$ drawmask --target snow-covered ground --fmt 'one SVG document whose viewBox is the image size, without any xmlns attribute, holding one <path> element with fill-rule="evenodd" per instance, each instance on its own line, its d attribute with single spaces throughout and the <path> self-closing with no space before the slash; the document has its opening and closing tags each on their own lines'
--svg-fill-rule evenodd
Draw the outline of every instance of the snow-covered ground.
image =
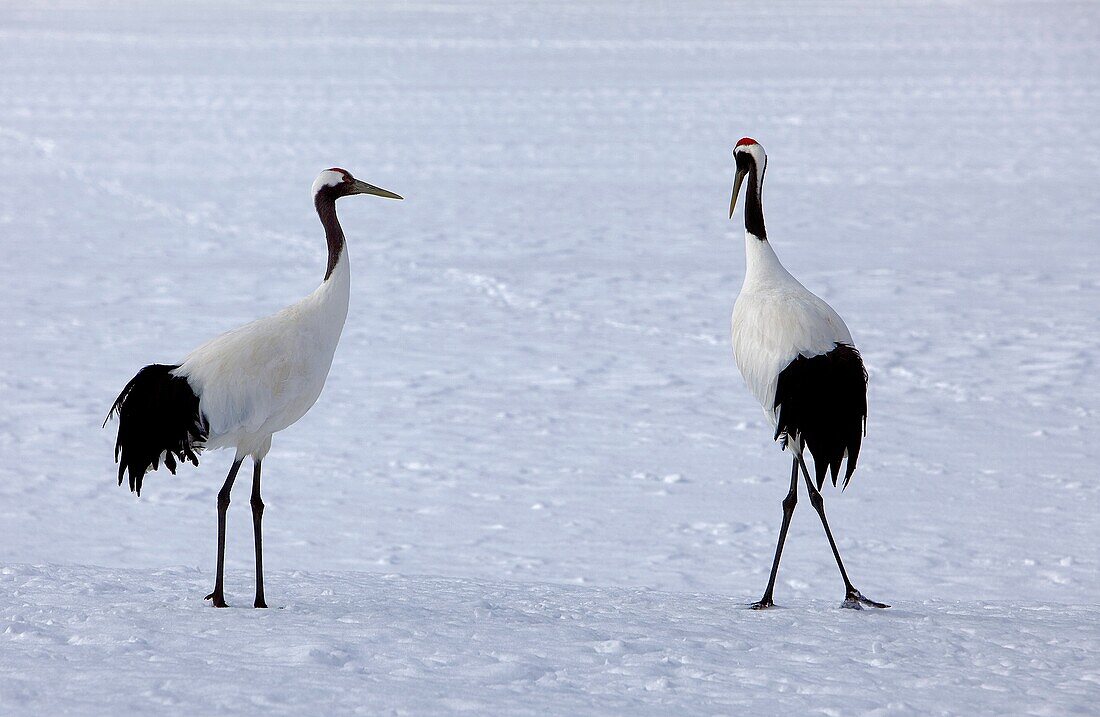
<svg viewBox="0 0 1100 717">
<path fill-rule="evenodd" d="M 17 666 L 4 682 L 5 707 L 32 707 L 35 714 L 91 713 L 132 714 L 425 714 L 464 712 L 481 715 L 858 714 L 1093 714 L 1097 687 L 1096 637 L 1085 628 L 1100 619 L 1097 606 L 973 601 L 909 600 L 885 613 L 870 614 L 836 609 L 836 600 L 801 600 L 787 609 L 757 614 L 718 594 L 351 572 L 275 572 L 283 609 L 217 611 L 194 598 L 208 589 L 208 574 L 193 568 L 146 570 L 67 566 L 0 568 L 0 594 L 14 597 L 18 608 L 5 608 L 4 664 Z"/>
<path fill-rule="evenodd" d="M 1087 3 L 618 3 L 117 3 L 52 2 L 0 7 L 0 239 L 7 278 L 0 287 L 0 714 L 441 714 L 1091 714 L 1100 700 L 1100 447 L 1100 248 L 1100 122 L 1100 6 Z M 407 197 L 401 204 L 359 197 L 340 203 L 355 272 L 351 315 L 324 396 L 306 419 L 277 437 L 264 474 L 268 611 L 251 611 L 251 526 L 244 487 L 229 514 L 228 611 L 202 604 L 213 578 L 216 493 L 232 456 L 209 452 L 199 468 L 150 475 L 140 501 L 114 484 L 113 431 L 99 426 L 120 386 L 144 363 L 178 361 L 195 343 L 307 294 L 324 273 L 324 241 L 307 192 L 317 171 L 334 164 Z M 816 517 L 803 500 L 793 522 L 775 599 L 784 607 L 761 615 L 741 608 L 764 589 L 789 465 L 732 364 L 727 322 L 743 269 L 741 225 L 727 219 L 734 142 L 746 134 L 769 150 L 765 206 L 770 239 L 789 268 L 844 315 L 871 369 L 871 415 L 860 469 L 847 492 L 825 492 L 830 518 L 856 585 L 895 607 L 883 613 L 837 611 L 843 590 Z"/>
</svg>

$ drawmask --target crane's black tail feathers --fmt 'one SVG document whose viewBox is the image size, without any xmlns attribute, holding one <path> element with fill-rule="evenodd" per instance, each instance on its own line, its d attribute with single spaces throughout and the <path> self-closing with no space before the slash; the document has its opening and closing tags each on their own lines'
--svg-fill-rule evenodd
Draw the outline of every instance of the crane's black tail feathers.
<svg viewBox="0 0 1100 717">
<path fill-rule="evenodd" d="M 797 356 L 778 376 L 774 407 L 778 412 L 775 439 L 782 437 L 783 446 L 798 436 L 814 458 L 817 488 L 821 489 L 827 472 L 831 473 L 832 483 L 835 488 L 842 461 L 847 455 L 847 464 L 842 487 L 846 488 L 855 469 L 866 425 L 867 409 L 867 374 L 859 352 L 849 344 L 836 343 L 834 350 L 811 357 Z"/>
<path fill-rule="evenodd" d="M 162 456 L 165 465 L 174 475 L 177 462 L 191 461 L 197 467 L 199 454 L 208 435 L 208 424 L 199 409 L 199 399 L 185 378 L 175 376 L 170 372 L 179 366 L 154 364 L 142 368 L 126 385 L 114 403 L 104 423 L 117 414 L 119 421 L 114 458 L 119 465 L 118 484 L 122 484 L 124 475 L 128 473 L 130 490 L 140 495 L 144 474 L 150 470 L 157 470 Z"/>
</svg>

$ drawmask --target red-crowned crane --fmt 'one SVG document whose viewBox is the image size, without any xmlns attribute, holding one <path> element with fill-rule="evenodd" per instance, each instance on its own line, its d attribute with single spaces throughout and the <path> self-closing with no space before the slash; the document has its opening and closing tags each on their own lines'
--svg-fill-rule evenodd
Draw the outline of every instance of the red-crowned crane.
<svg viewBox="0 0 1100 717">
<path fill-rule="evenodd" d="M 255 542 L 256 588 L 254 607 L 266 607 L 263 585 L 261 520 L 264 506 L 260 493 L 261 463 L 271 447 L 272 435 L 298 421 L 312 407 L 323 389 L 348 311 L 350 292 L 350 269 L 344 234 L 336 214 L 335 200 L 349 195 L 368 194 L 400 200 L 401 196 L 358 180 L 341 168 L 322 170 L 312 187 L 314 205 L 326 233 L 329 260 L 323 282 L 313 293 L 275 314 L 234 329 L 196 348 L 180 364 L 145 366 L 128 382 L 111 408 L 108 419 L 117 414 L 119 421 L 115 451 L 119 486 L 128 473 L 130 490 L 140 495 L 143 477 L 150 470 L 156 470 L 160 461 L 174 474 L 177 461 L 198 464 L 198 455 L 203 449 L 234 448 L 237 453 L 217 499 L 218 521 L 217 571 L 213 592 L 205 597 L 217 607 L 226 607 L 223 590 L 226 516 L 231 490 L 243 460 L 250 455 L 254 467 L 251 498 Z"/>
<path fill-rule="evenodd" d="M 867 376 L 862 359 L 843 320 L 828 304 L 805 288 L 783 267 L 766 236 L 761 197 L 767 158 L 761 144 L 750 138 L 742 138 L 735 147 L 736 172 L 730 208 L 732 218 L 741 185 L 746 179 L 745 224 L 746 275 L 732 314 L 732 342 L 737 365 L 753 395 L 758 399 L 774 429 L 774 439 L 793 455 L 789 490 L 783 502 L 783 518 L 768 584 L 762 598 L 750 607 L 760 610 L 774 606 L 773 591 L 785 538 L 796 505 L 799 468 L 803 473 L 810 501 L 820 518 L 847 591 L 841 607 L 860 609 L 864 606 L 882 608 L 890 606 L 866 598 L 850 583 L 827 521 L 820 490 L 828 471 L 835 487 L 841 464 L 847 457 L 843 486 L 847 486 L 855 469 L 867 415 Z M 816 480 L 812 480 L 803 457 L 804 448 L 814 457 Z"/>
</svg>

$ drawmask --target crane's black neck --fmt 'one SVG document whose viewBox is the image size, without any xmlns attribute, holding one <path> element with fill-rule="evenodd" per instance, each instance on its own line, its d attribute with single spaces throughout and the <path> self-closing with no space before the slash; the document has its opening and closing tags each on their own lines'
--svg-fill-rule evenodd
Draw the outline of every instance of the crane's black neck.
<svg viewBox="0 0 1100 717">
<path fill-rule="evenodd" d="M 324 280 L 328 281 L 345 247 L 345 237 L 337 216 L 334 196 L 327 192 L 321 191 L 315 196 L 315 206 L 321 222 L 325 230 L 328 247 L 328 263 Z"/>
<path fill-rule="evenodd" d="M 748 187 L 747 188 L 745 209 L 744 213 L 746 230 L 762 241 L 766 241 L 766 232 L 763 215 L 761 194 L 763 174 L 763 170 L 757 167 L 756 161 L 752 161 L 750 166 L 747 178 Z"/>
</svg>

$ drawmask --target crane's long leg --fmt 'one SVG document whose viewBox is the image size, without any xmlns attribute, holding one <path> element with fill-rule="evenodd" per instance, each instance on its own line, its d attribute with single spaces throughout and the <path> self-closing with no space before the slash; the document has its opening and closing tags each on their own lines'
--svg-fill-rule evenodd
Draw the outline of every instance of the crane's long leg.
<svg viewBox="0 0 1100 717">
<path fill-rule="evenodd" d="M 230 493 L 243 459 L 239 459 L 234 462 L 218 495 L 217 505 L 218 509 L 218 541 L 217 568 L 215 586 L 213 592 L 205 597 L 206 600 L 212 600 L 215 607 L 226 607 L 223 591 L 226 520 L 227 509 L 230 503 Z"/>
<path fill-rule="evenodd" d="M 752 609 L 765 609 L 773 606 L 773 591 L 784 543 L 797 501 L 798 465 L 798 457 L 793 460 L 792 468 L 791 483 L 789 491 L 782 503 L 784 514 L 770 576 L 766 590 L 761 600 L 750 605 Z"/>
<path fill-rule="evenodd" d="M 262 542 L 262 518 L 264 507 L 260 494 L 261 460 L 254 460 L 254 467 L 251 500 L 251 505 L 253 514 L 256 566 L 256 592 L 254 608 L 266 608 L 263 583 Z"/>
<path fill-rule="evenodd" d="M 811 504 L 819 515 L 835 559 L 845 584 L 846 594 L 844 601 L 841 606 L 845 608 L 860 609 L 864 606 L 879 608 L 887 608 L 891 606 L 864 597 L 852 584 L 847 574 L 825 515 L 823 498 L 811 479 L 802 454 L 798 452 L 795 465 L 800 465 L 804 476 Z"/>
</svg>

